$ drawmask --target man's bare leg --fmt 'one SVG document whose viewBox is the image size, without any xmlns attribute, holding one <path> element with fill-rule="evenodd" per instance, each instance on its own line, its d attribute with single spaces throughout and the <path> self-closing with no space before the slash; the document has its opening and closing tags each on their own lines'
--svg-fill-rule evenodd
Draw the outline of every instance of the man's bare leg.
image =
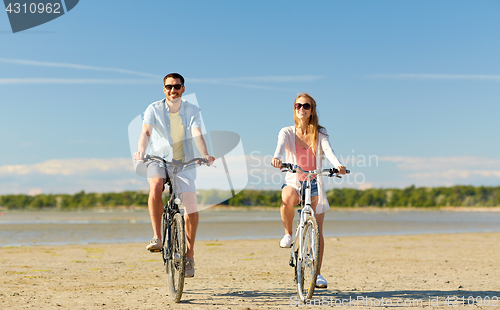
<svg viewBox="0 0 500 310">
<path fill-rule="evenodd" d="M 199 219 L 199 215 L 197 209 L 197 198 L 195 193 L 191 192 L 183 192 L 181 196 L 182 203 L 185 209 L 185 213 L 184 217 L 185 221 L 185 226 L 187 241 L 187 247 L 186 257 L 191 260 L 194 256 L 194 246 Z"/>
<path fill-rule="evenodd" d="M 151 220 L 154 236 L 154 238 L 161 240 L 161 220 L 163 212 L 162 191 L 163 193 L 163 178 L 150 178 L 148 181 L 150 190 L 149 194 L 148 203 L 148 208 Z"/>
</svg>

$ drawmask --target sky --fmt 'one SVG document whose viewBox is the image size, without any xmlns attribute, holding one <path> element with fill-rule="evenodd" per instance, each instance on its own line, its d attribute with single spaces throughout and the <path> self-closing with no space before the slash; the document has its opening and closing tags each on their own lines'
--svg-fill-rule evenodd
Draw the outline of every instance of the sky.
<svg viewBox="0 0 500 310">
<path fill-rule="evenodd" d="M 231 131 L 241 136 L 242 154 L 226 159 L 236 161 L 234 178 L 241 178 L 248 188 L 279 189 L 282 175 L 268 164 L 275 150 L 279 129 L 293 124 L 292 103 L 299 92 L 309 92 L 318 103 L 319 123 L 327 129 L 336 154 L 352 173 L 348 178 L 328 181 L 328 187 L 375 188 L 403 188 L 409 186 L 500 185 L 500 152 L 498 116 L 500 112 L 500 18 L 500 1 L 187 1 L 175 2 L 153 0 L 149 1 L 81 1 L 70 12 L 43 25 L 12 34 L 7 13 L 0 13 L 0 194 L 102 192 L 147 189 L 147 181 L 133 173 L 128 134 L 129 123 L 151 103 L 164 98 L 162 76 L 179 71 L 186 79 L 186 94 L 196 94 L 207 131 Z M 199 188 L 216 187 L 214 182 L 206 181 Z"/>
</svg>

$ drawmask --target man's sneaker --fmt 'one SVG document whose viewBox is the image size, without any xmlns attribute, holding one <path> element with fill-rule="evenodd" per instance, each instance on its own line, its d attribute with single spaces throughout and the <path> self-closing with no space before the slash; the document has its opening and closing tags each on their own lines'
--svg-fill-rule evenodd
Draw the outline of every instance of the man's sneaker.
<svg viewBox="0 0 500 310">
<path fill-rule="evenodd" d="M 158 251 L 162 250 L 163 246 L 161 242 L 158 238 L 153 238 L 147 246 L 146 249 L 150 251 Z"/>
<path fill-rule="evenodd" d="M 316 288 L 327 288 L 327 281 L 320 275 L 317 276 L 316 284 Z"/>
<path fill-rule="evenodd" d="M 290 248 L 293 240 L 290 234 L 285 234 L 283 238 L 281 239 L 280 243 L 280 247 L 283 248 Z"/>
<path fill-rule="evenodd" d="M 194 267 L 195 263 L 194 262 L 194 258 L 192 259 L 186 258 L 185 275 L 185 277 L 194 277 L 195 270 Z"/>
</svg>

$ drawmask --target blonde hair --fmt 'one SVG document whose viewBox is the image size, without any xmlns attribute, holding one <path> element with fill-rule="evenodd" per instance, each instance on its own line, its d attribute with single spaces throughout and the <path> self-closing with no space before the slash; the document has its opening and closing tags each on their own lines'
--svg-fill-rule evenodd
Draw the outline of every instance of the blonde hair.
<svg viewBox="0 0 500 310">
<path fill-rule="evenodd" d="M 319 125 L 317 112 L 316 109 L 316 101 L 312 97 L 312 96 L 306 93 L 299 93 L 294 101 L 293 110 L 294 121 L 296 126 L 298 126 L 300 122 L 296 114 L 295 104 L 297 100 L 302 97 L 306 98 L 311 106 L 311 113 L 309 118 L 309 122 L 306 131 L 306 135 L 313 143 L 312 145 L 314 153 L 316 153 L 317 142 L 319 134 L 319 130 L 322 130 L 322 133 L 326 135 L 326 131 L 325 128 Z"/>
</svg>

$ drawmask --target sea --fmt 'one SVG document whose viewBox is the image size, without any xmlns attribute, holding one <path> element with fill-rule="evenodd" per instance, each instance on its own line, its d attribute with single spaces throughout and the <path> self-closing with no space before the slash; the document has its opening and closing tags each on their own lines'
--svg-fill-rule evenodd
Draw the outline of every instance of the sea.
<svg viewBox="0 0 500 310">
<path fill-rule="evenodd" d="M 43 245 L 90 244 L 97 243 L 123 243 L 148 242 L 152 236 L 152 230 L 148 210 L 104 210 L 70 211 L 13 211 L 5 210 L 0 212 L 0 247 Z M 326 212 L 324 227 L 324 237 L 395 235 L 453 233 L 490 232 L 500 232 L 500 212 L 460 212 L 444 210 L 386 210 L 364 210 L 332 209 Z M 261 239 L 280 239 L 284 232 L 279 210 L 216 210 L 208 209 L 199 212 L 200 220 L 196 240 Z M 299 218 L 296 214 L 295 221 Z"/>
</svg>

